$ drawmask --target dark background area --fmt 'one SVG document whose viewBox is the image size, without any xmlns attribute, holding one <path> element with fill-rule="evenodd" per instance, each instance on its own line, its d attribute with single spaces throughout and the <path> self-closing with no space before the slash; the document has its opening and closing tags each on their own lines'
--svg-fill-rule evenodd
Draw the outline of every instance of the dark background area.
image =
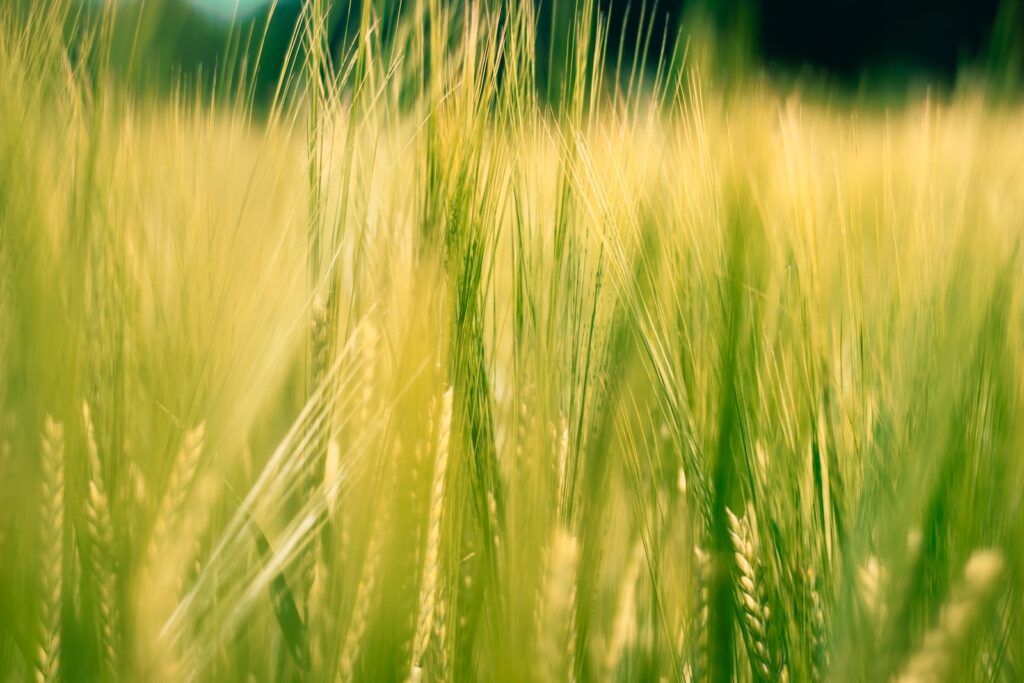
<svg viewBox="0 0 1024 683">
<path fill-rule="evenodd" d="M 655 11 L 662 20 L 655 23 L 651 46 L 659 46 L 666 33 L 669 42 L 696 12 L 705 15 L 721 42 L 742 41 L 756 63 L 780 72 L 813 72 L 833 82 L 850 85 L 868 77 L 902 80 L 912 77 L 944 82 L 952 81 L 962 68 L 989 65 L 992 60 L 1005 60 L 1021 48 L 1022 29 L 1019 0 L 709 0 L 701 3 L 683 0 L 659 0 Z M 623 31 L 629 45 L 643 34 L 635 6 L 616 0 L 600 0 L 601 9 L 609 15 L 612 37 Z M 648 54 L 649 62 L 658 55 Z"/>
<path fill-rule="evenodd" d="M 639 45 L 650 44 L 641 57 L 648 68 L 657 64 L 662 45 L 669 54 L 679 33 L 697 25 L 711 34 L 720 51 L 741 55 L 742 68 L 762 69 L 779 76 L 810 76 L 820 82 L 840 88 L 862 88 L 878 84 L 898 88 L 923 81 L 940 87 L 950 85 L 966 70 L 983 73 L 1018 91 L 1024 58 L 1024 13 L 1018 0 L 652 0 L 596 0 L 609 28 L 607 44 L 613 53 L 621 43 L 627 56 Z M 147 81 L 167 80 L 174 74 L 210 71 L 223 62 L 231 31 L 228 24 L 182 0 L 147 0 L 145 20 L 128 22 L 144 27 L 149 48 L 143 67 Z M 569 31 L 575 0 L 536 0 L 538 21 L 538 58 L 541 83 L 554 68 Z M 270 22 L 259 79 L 263 93 L 277 80 L 290 36 L 298 23 L 300 1 L 281 0 Z M 385 36 L 397 23 L 403 4 L 393 0 L 339 0 L 332 4 L 331 45 L 338 52 L 355 29 L 362 1 L 374 2 Z M 265 7 L 239 19 L 233 30 L 238 35 L 259 35 L 269 19 Z M 499 11 L 502 0 L 489 0 Z"/>
<path fill-rule="evenodd" d="M 915 67 L 928 70 L 941 77 L 951 77 L 963 62 L 980 58 L 992 31 L 999 7 L 999 0 L 974 0 L 964 1 L 942 0 L 831 0 L 824 2 L 805 0 L 763 0 L 760 4 L 760 13 L 758 37 L 761 49 L 766 58 L 793 67 L 808 65 L 817 66 L 842 77 L 849 78 L 866 69 Z"/>
</svg>

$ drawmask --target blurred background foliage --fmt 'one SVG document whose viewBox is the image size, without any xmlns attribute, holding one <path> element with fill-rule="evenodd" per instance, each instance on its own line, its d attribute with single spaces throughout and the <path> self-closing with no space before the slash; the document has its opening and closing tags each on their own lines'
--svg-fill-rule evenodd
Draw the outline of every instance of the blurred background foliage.
<svg viewBox="0 0 1024 683">
<path fill-rule="evenodd" d="M 613 58 L 619 51 L 636 61 L 639 73 L 653 74 L 663 59 L 678 66 L 684 56 L 701 63 L 703 76 L 727 83 L 759 72 L 788 84 L 805 82 L 839 96 L 853 95 L 861 99 L 891 98 L 924 88 L 950 91 L 963 81 L 983 81 L 995 97 L 1012 96 L 1020 87 L 1024 63 L 1024 15 L 1019 0 L 833 0 L 598 0 L 599 20 L 607 27 L 606 56 Z M 256 102 L 267 104 L 286 64 L 287 47 L 302 17 L 299 0 L 121 0 L 117 8 L 120 40 L 116 42 L 125 78 L 140 89 L 164 91 L 173 83 L 195 83 L 208 90 L 228 93 L 224 82 L 254 75 Z M 538 83 L 549 102 L 558 101 L 558 88 L 551 83 L 562 83 L 575 7 L 573 0 L 535 0 Z M 328 4 L 331 50 L 336 60 L 356 36 L 364 0 L 332 0 Z M 393 38 L 402 16 L 416 10 L 414 0 L 365 0 L 370 3 L 384 42 Z M 103 0 L 80 0 L 84 14 L 102 12 Z M 500 16 L 505 3 L 491 0 L 492 11 Z M 34 0 L 17 0 L 29 7 Z"/>
</svg>

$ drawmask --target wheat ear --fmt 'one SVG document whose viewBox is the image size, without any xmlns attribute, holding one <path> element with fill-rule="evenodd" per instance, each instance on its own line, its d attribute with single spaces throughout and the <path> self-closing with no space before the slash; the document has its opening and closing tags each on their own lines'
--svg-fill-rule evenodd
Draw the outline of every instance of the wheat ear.
<svg viewBox="0 0 1024 683">
<path fill-rule="evenodd" d="M 324 479 L 330 440 L 330 408 L 327 403 L 330 392 L 321 388 L 327 376 L 332 354 L 329 304 L 325 305 L 318 297 L 312 310 L 310 394 L 320 391 L 324 419 L 315 438 L 315 446 L 306 468 L 302 492 L 307 501 L 313 498 Z M 320 538 L 317 534 L 313 544 L 301 551 L 298 562 L 301 578 L 303 614 L 308 628 L 312 620 L 313 598 L 318 564 L 321 560 Z"/>
<path fill-rule="evenodd" d="M 574 618 L 576 594 L 576 574 L 579 552 L 577 539 L 562 527 L 556 527 L 548 550 L 547 569 L 541 599 L 538 639 L 540 653 L 538 678 L 544 682 L 574 680 L 575 639 Z"/>
<path fill-rule="evenodd" d="M 378 530 L 381 524 L 380 515 L 375 515 L 371 527 L 371 539 L 360 575 L 353 607 L 339 660 L 337 676 L 340 681 L 351 681 L 355 659 L 367 624 L 367 620 L 376 583 L 377 557 L 381 550 Z M 377 351 L 378 337 L 376 328 L 367 320 L 359 330 L 359 355 L 361 374 L 360 381 L 359 424 L 367 424 L 370 419 L 374 390 L 377 383 Z M 336 472 L 338 464 L 336 442 L 332 439 L 328 446 L 325 470 Z M 332 496 L 328 506 L 328 514 L 333 515 L 334 500 Z M 390 507 L 390 501 L 381 505 L 386 513 Z M 322 548 L 318 539 L 317 546 L 322 557 Z M 385 485 L 385 490 L 389 495 L 392 489 Z M 396 450 L 401 449 L 396 443 Z"/>
<path fill-rule="evenodd" d="M 85 512 L 88 538 L 90 542 L 89 569 L 97 591 L 97 603 L 99 614 L 99 632 L 103 656 L 103 665 L 109 677 L 115 678 L 118 671 L 116 637 L 117 612 L 115 598 L 115 578 L 113 570 L 113 534 L 108 495 L 102 474 L 94 426 L 88 404 L 84 402 L 82 411 L 85 425 L 89 471 L 88 494 L 86 498 Z"/>
<path fill-rule="evenodd" d="M 384 495 L 379 502 L 370 527 L 370 538 L 365 557 L 360 573 L 349 621 L 339 659 L 337 680 L 341 683 L 347 683 L 353 680 L 354 667 L 359 648 L 366 630 L 373 599 L 375 595 L 379 566 L 384 550 L 393 502 L 395 489 L 394 482 L 394 470 L 401 452 L 401 445 L 396 442 L 393 458 L 387 469 L 388 475 L 383 483 Z"/>
<path fill-rule="evenodd" d="M 823 602 L 818 587 L 818 577 L 811 567 L 807 572 L 809 587 L 811 615 L 811 643 L 812 649 L 811 676 L 814 683 L 819 683 L 824 680 L 829 665 L 827 644 L 828 640 Z"/>
<path fill-rule="evenodd" d="M 437 434 L 437 449 L 432 482 L 427 539 L 419 601 L 417 626 L 413 642 L 412 661 L 409 677 L 422 676 L 422 661 L 428 644 L 433 622 L 438 580 L 440 541 L 442 517 L 453 408 L 453 389 L 449 388 L 443 396 Z"/>
<path fill-rule="evenodd" d="M 339 659 L 337 680 L 341 683 L 348 683 L 353 680 L 355 662 L 361 642 L 366 630 L 372 599 L 375 594 L 378 567 L 381 554 L 381 535 L 377 531 L 375 522 L 373 526 L 373 533 L 359 580 L 348 626 Z"/>
<path fill-rule="evenodd" d="M 36 681 L 43 683 L 57 680 L 60 659 L 63 564 L 64 508 L 64 438 L 62 426 L 48 417 L 45 421 L 42 442 L 42 464 L 43 470 L 41 532 L 42 555 L 41 562 L 41 594 L 43 599 L 40 615 L 39 649 L 37 655 Z"/>
<path fill-rule="evenodd" d="M 709 669 L 708 662 L 709 587 L 711 582 L 712 567 L 709 554 L 699 546 L 695 546 L 694 551 L 696 575 L 696 614 L 692 628 L 694 632 L 693 637 L 691 677 L 696 681 L 703 681 L 706 677 Z"/>
<path fill-rule="evenodd" d="M 862 604 L 867 613 L 876 624 L 880 624 L 885 621 L 888 612 L 885 597 L 888 586 L 888 574 L 886 569 L 875 555 L 871 555 L 858 570 L 856 578 L 856 586 Z"/>
<path fill-rule="evenodd" d="M 384 526 L 382 520 L 387 516 L 388 506 L 383 504 L 381 514 L 376 515 L 372 525 L 370 542 L 360 575 L 349 623 L 339 660 L 338 679 L 341 683 L 347 683 L 353 680 L 354 665 L 362 639 L 365 634 L 373 598 L 375 594 L 378 571 L 383 550 L 383 543 L 386 536 L 379 527 Z"/>
<path fill-rule="evenodd" d="M 637 639 L 636 589 L 644 559 L 644 547 L 639 538 L 634 544 L 619 587 L 616 612 L 604 662 L 605 673 L 608 680 L 612 680 L 625 650 Z"/>
<path fill-rule="evenodd" d="M 997 550 L 980 550 L 972 554 L 965 567 L 962 579 L 941 609 L 937 624 L 927 632 L 920 647 L 911 657 L 902 673 L 895 679 L 897 683 L 938 683 L 948 679 L 955 662 L 955 657 L 973 625 L 988 602 L 995 588 L 1004 563 L 1002 556 Z"/>
<path fill-rule="evenodd" d="M 181 448 L 176 457 L 166 489 L 157 514 L 148 551 L 148 561 L 152 567 L 159 559 L 159 555 L 164 549 L 184 507 L 188 495 L 191 489 L 202 453 L 205 435 L 205 427 L 202 423 L 186 434 Z"/>
<path fill-rule="evenodd" d="M 768 649 L 767 626 L 770 613 L 765 601 L 763 586 L 758 575 L 758 546 L 751 519 L 751 509 L 740 519 L 732 511 L 727 509 L 730 538 L 733 546 L 735 562 L 738 573 L 736 588 L 743 617 L 742 623 L 750 659 L 757 675 L 770 680 L 776 673 L 776 666 Z"/>
</svg>

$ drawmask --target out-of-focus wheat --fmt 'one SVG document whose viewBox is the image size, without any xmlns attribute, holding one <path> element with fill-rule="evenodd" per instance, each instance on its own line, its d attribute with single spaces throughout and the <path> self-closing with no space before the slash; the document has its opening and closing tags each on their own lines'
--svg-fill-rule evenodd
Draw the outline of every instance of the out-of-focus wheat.
<svg viewBox="0 0 1024 683">
<path fill-rule="evenodd" d="M 411 677 L 415 677 L 422 668 L 422 660 L 428 646 L 430 635 L 434 627 L 434 613 L 439 583 L 441 532 L 445 499 L 444 494 L 445 490 L 453 414 L 453 388 L 448 388 L 443 395 L 439 408 L 436 436 L 436 449 L 429 507 L 426 541 L 415 635 L 413 640 Z"/>
<path fill-rule="evenodd" d="M 110 511 L 109 497 L 104 479 L 95 430 L 88 403 L 83 403 L 82 410 L 85 427 L 88 462 L 88 488 L 85 506 L 86 535 L 88 539 L 89 577 L 95 589 L 94 604 L 98 618 L 98 637 L 100 642 L 105 676 L 117 677 L 119 673 L 119 647 L 118 606 L 116 594 L 116 578 L 114 566 L 114 535 Z"/>
<path fill-rule="evenodd" d="M 41 494 L 42 507 L 40 528 L 42 551 L 40 562 L 40 593 L 42 597 L 39 630 L 39 643 L 36 676 L 37 681 L 50 683 L 58 679 L 60 662 L 63 597 L 64 516 L 65 502 L 64 486 L 65 454 L 64 432 L 61 425 L 47 415 L 44 423 L 42 445 L 43 484 Z"/>
</svg>

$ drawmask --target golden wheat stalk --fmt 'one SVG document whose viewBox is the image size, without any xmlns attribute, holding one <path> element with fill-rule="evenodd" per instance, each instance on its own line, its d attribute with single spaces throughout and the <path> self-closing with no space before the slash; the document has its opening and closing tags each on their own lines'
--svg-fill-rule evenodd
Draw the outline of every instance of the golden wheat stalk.
<svg viewBox="0 0 1024 683">
<path fill-rule="evenodd" d="M 39 619 L 39 645 L 36 664 L 37 668 L 35 678 L 38 683 L 56 681 L 60 664 L 63 561 L 64 511 L 64 438 L 62 426 L 48 416 L 45 420 L 42 442 L 42 453 L 43 483 L 42 488 L 41 539 L 42 549 L 40 586 L 42 601 Z"/>
<path fill-rule="evenodd" d="M 94 427 L 88 403 L 83 403 L 82 411 L 85 425 L 89 470 L 88 493 L 85 506 L 87 536 L 90 542 L 89 563 L 90 573 L 97 592 L 96 598 L 99 620 L 98 628 L 102 649 L 104 670 L 109 677 L 116 678 L 118 669 L 116 584 L 113 568 L 113 529 L 110 513 L 109 498 L 103 477 Z"/>
<path fill-rule="evenodd" d="M 422 675 L 422 661 L 428 645 L 433 623 L 438 581 L 442 515 L 444 506 L 444 498 L 453 409 L 453 389 L 449 388 L 443 396 L 437 434 L 437 449 L 432 482 L 426 547 L 419 601 L 417 625 L 413 642 L 410 675 L 410 679 Z"/>
</svg>

